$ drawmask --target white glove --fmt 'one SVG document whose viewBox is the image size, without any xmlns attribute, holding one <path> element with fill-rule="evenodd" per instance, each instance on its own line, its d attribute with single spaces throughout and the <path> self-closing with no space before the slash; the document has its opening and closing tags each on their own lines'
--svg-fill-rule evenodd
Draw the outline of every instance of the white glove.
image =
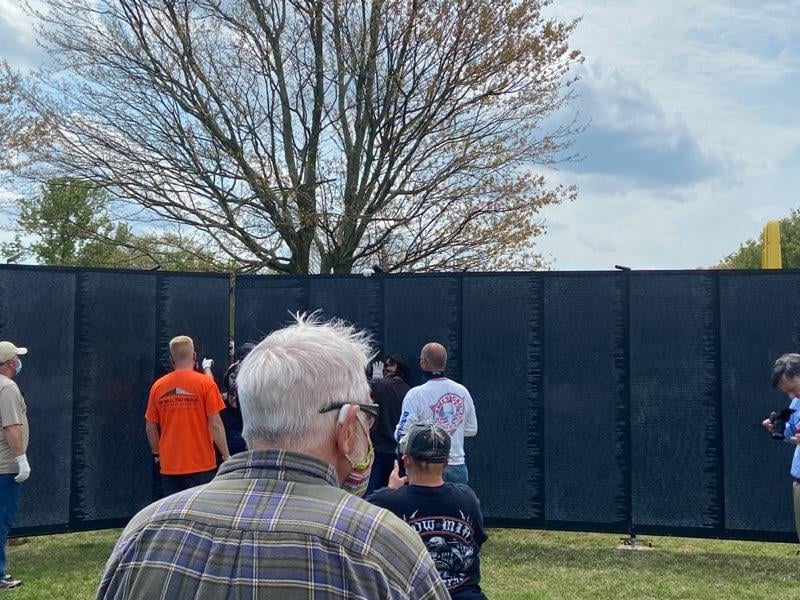
<svg viewBox="0 0 800 600">
<path fill-rule="evenodd" d="M 18 464 L 19 470 L 18 475 L 14 478 L 17 483 L 21 483 L 27 480 L 30 476 L 31 470 L 28 460 L 25 454 L 15 457 L 15 460 Z"/>
<path fill-rule="evenodd" d="M 365 277 L 370 277 L 374 274 L 374 270 L 371 268 L 366 268 L 360 273 Z"/>
<path fill-rule="evenodd" d="M 383 374 L 384 364 L 382 361 L 374 361 L 372 364 L 372 379 L 374 380 L 383 378 Z"/>
<path fill-rule="evenodd" d="M 204 370 L 209 369 L 213 366 L 214 362 L 214 360 L 210 358 L 204 358 L 202 361 L 202 369 Z"/>
</svg>

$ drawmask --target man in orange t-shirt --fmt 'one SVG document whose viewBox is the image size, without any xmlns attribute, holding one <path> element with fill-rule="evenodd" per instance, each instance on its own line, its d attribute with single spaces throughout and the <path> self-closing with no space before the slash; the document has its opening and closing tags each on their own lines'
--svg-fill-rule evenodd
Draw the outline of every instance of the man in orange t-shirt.
<svg viewBox="0 0 800 600">
<path fill-rule="evenodd" d="M 219 414 L 225 407 L 213 377 L 193 371 L 196 358 L 192 339 L 187 336 L 177 336 L 170 341 L 170 352 L 174 371 L 158 379 L 151 387 L 145 416 L 147 437 L 155 462 L 159 465 L 162 478 L 164 495 L 169 495 L 179 491 L 207 483 L 213 479 L 216 470 L 215 443 L 224 461 L 230 457 L 222 421 Z"/>
</svg>

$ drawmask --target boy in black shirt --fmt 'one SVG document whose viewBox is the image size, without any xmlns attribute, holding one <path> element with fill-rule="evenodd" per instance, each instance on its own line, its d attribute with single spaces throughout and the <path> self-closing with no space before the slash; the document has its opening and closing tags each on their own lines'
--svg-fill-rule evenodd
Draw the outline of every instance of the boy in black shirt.
<svg viewBox="0 0 800 600">
<path fill-rule="evenodd" d="M 419 533 L 453 599 L 486 599 L 480 588 L 479 550 L 488 537 L 483 528 L 483 519 L 478 499 L 468 485 L 444 482 L 442 475 L 450 452 L 450 437 L 441 427 L 431 423 L 413 426 L 399 445 L 407 473 L 407 477 L 399 477 L 397 465 L 389 478 L 389 487 L 374 492 L 367 500 L 392 512 L 406 522 Z"/>
</svg>

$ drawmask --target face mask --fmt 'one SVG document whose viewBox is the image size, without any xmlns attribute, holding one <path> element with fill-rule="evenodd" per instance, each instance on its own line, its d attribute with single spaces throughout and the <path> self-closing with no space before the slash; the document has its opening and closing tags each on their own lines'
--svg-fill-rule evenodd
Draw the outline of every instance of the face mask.
<svg viewBox="0 0 800 600">
<path fill-rule="evenodd" d="M 15 369 L 17 375 L 21 372 L 22 368 L 22 363 L 21 359 L 17 358 L 18 362 Z"/>
<path fill-rule="evenodd" d="M 368 486 L 372 466 L 374 459 L 374 450 L 368 434 L 369 433 L 365 432 L 367 437 L 369 450 L 364 460 L 358 463 L 347 457 L 353 467 L 353 469 L 342 484 L 342 489 L 359 497 L 364 495 Z"/>
</svg>

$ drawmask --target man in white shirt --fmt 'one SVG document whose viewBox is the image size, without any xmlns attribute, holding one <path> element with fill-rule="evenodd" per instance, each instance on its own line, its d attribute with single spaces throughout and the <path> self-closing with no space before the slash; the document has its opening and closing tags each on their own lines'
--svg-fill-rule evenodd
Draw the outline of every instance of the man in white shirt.
<svg viewBox="0 0 800 600">
<path fill-rule="evenodd" d="M 451 447 L 447 466 L 444 472 L 444 480 L 450 482 L 468 484 L 468 471 L 465 464 L 464 437 L 476 436 L 478 429 L 473 401 L 468 390 L 462 385 L 445 377 L 447 357 L 446 349 L 440 344 L 433 342 L 423 346 L 420 356 L 420 366 L 426 377 L 427 382 L 408 391 L 404 399 L 399 422 L 395 431 L 395 438 L 399 441 L 413 424 L 432 422 L 443 428 L 451 436 Z"/>
</svg>

